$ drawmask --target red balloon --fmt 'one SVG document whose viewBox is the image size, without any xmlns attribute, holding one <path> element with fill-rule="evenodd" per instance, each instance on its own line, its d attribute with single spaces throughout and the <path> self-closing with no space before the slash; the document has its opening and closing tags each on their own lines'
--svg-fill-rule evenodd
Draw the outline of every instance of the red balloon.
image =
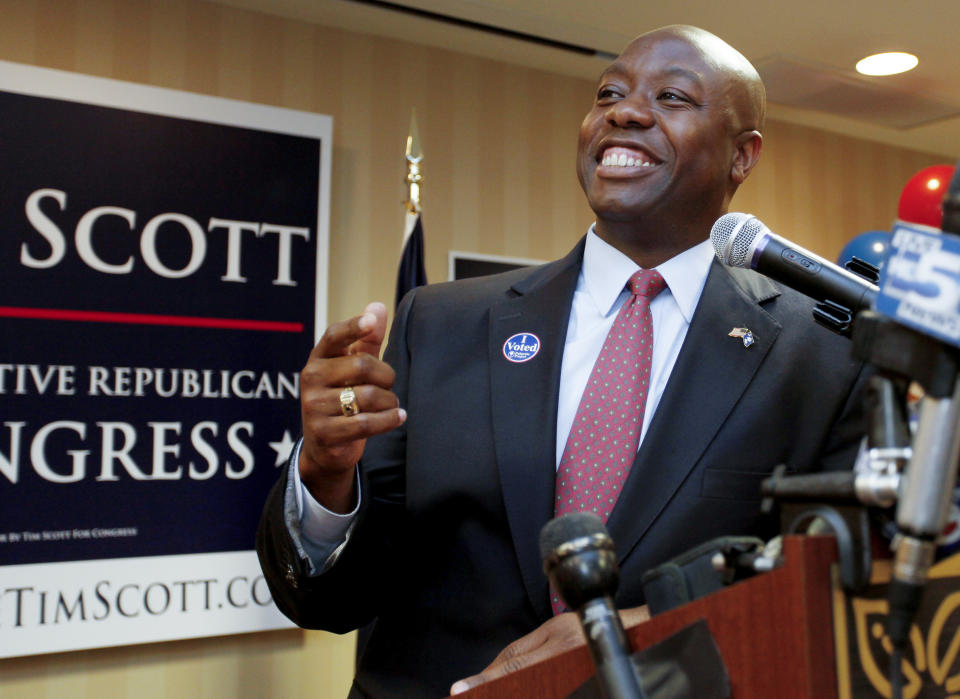
<svg viewBox="0 0 960 699">
<path fill-rule="evenodd" d="M 920 224 L 940 229 L 942 220 L 942 211 L 941 204 L 954 172 L 954 165 L 935 165 L 923 169 L 912 176 L 903 189 L 899 200 L 898 211 L 898 218 L 904 222 Z"/>
</svg>

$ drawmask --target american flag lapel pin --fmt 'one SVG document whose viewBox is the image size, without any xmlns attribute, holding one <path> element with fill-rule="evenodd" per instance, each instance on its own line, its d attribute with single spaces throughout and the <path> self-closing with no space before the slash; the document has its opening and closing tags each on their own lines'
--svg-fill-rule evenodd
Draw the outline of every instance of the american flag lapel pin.
<svg viewBox="0 0 960 699">
<path fill-rule="evenodd" d="M 741 338 L 744 346 L 748 348 L 755 343 L 756 339 L 752 331 L 744 327 L 734 327 L 728 334 L 729 337 Z"/>
</svg>

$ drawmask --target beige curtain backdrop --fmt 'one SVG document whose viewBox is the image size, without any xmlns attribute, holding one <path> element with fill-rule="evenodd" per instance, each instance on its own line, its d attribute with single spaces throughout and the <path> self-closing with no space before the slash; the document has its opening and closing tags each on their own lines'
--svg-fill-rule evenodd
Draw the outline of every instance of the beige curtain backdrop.
<svg viewBox="0 0 960 699">
<path fill-rule="evenodd" d="M 423 195 L 428 277 L 435 282 L 446 279 L 448 249 L 551 260 L 565 253 L 593 221 L 575 179 L 574 156 L 578 126 L 592 99 L 593 83 L 400 41 L 392 41 L 192 0 L 0 0 L 0 59 L 332 115 L 334 119 L 329 298 L 329 319 L 356 314 L 371 299 L 392 304 L 403 223 L 404 145 L 414 106 L 425 157 Z M 0 697 L 68 697 L 106 699 L 114 697 L 343 697 L 352 676 L 353 637 L 294 630 L 16 659 L 0 660 Z M 899 192 L 909 176 L 924 166 L 951 161 L 950 156 L 914 152 L 772 120 L 767 126 L 762 162 L 734 200 L 733 209 L 755 213 L 774 230 L 832 259 L 850 237 L 870 229 L 888 229 L 895 216 Z M 63 632 L 83 633 L 82 623 Z"/>
</svg>

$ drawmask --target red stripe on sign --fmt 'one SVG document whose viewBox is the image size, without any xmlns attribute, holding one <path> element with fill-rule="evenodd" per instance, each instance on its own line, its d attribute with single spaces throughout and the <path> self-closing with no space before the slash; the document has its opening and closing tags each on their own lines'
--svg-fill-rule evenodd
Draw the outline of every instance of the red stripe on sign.
<svg viewBox="0 0 960 699">
<path fill-rule="evenodd" d="M 0 317 L 87 322 L 212 328 L 223 329 L 301 333 L 304 329 L 303 323 L 236 319 L 126 313 L 94 311 L 82 311 L 62 309 L 47 309 L 8 307 L 0 306 Z"/>
</svg>

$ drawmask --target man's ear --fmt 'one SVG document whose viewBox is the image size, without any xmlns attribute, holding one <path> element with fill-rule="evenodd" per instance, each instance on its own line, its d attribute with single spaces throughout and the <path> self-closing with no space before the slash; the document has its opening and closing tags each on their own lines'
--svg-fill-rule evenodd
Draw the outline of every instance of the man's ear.
<svg viewBox="0 0 960 699">
<path fill-rule="evenodd" d="M 740 186 L 758 162 L 762 148 L 762 134 L 756 130 L 740 132 L 735 141 L 735 150 L 731 170 L 731 178 L 735 185 Z"/>
</svg>

